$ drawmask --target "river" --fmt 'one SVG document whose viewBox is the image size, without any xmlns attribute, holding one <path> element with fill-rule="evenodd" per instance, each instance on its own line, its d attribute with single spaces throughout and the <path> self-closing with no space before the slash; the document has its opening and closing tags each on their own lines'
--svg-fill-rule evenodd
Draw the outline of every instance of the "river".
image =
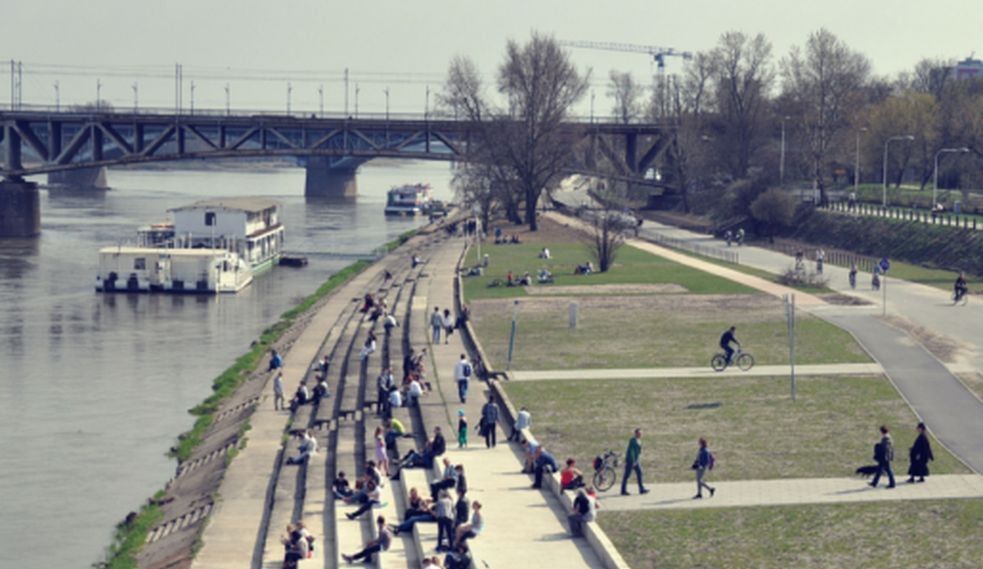
<svg viewBox="0 0 983 569">
<path fill-rule="evenodd" d="M 209 394 L 211 381 L 251 344 L 263 328 L 351 260 L 330 255 L 368 252 L 423 221 L 385 218 L 382 211 L 389 186 L 420 181 L 432 183 L 436 198 L 449 199 L 450 170 L 446 164 L 390 162 L 365 164 L 358 173 L 359 195 L 356 200 L 306 200 L 303 196 L 304 170 L 288 168 L 259 171 L 109 171 L 110 191 L 42 190 L 42 237 L 29 241 L 0 241 L 0 567 L 87 567 L 102 557 L 115 524 L 173 476 L 175 463 L 164 455 L 179 433 L 192 426 L 187 410 Z M 286 251 L 306 253 L 311 263 L 304 269 L 277 268 L 261 276 L 239 294 L 216 297 L 129 295 L 102 295 L 94 292 L 98 248 L 134 238 L 137 226 L 166 218 L 166 209 L 207 197 L 263 195 L 279 200 L 286 231 Z"/>
</svg>

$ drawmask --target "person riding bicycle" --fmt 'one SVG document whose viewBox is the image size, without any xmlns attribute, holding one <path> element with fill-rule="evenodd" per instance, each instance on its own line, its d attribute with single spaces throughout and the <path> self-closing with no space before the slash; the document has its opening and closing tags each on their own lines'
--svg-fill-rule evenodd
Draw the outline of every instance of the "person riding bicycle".
<svg viewBox="0 0 983 569">
<path fill-rule="evenodd" d="M 727 364 L 730 365 L 732 362 L 732 357 L 736 350 L 731 347 L 731 343 L 737 344 L 738 350 L 740 347 L 740 343 L 735 336 L 736 326 L 732 326 L 722 334 L 719 343 L 720 347 L 725 351 Z"/>
<path fill-rule="evenodd" d="M 958 302 L 967 292 L 967 282 L 964 273 L 960 272 L 954 284 L 954 288 L 955 298 Z"/>
</svg>

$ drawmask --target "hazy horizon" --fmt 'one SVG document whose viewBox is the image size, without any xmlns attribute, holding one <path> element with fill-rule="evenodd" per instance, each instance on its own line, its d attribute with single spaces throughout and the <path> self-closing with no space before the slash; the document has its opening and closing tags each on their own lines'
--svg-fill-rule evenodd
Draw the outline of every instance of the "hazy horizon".
<svg viewBox="0 0 983 569">
<path fill-rule="evenodd" d="M 95 0 L 90 2 L 7 0 L 0 35 L 0 105 L 10 102 L 10 59 L 24 61 L 23 100 L 24 104 L 54 104 L 54 82 L 58 80 L 62 105 L 94 101 L 99 80 L 102 98 L 121 108 L 133 105 L 133 83 L 137 81 L 140 106 L 174 107 L 174 63 L 185 65 L 184 106 L 190 105 L 190 81 L 195 80 L 195 105 L 200 108 L 224 108 L 225 86 L 229 82 L 232 108 L 282 109 L 286 105 L 288 80 L 292 85 L 292 110 L 315 111 L 318 107 L 318 86 L 323 85 L 325 110 L 341 110 L 344 105 L 343 69 L 351 69 L 349 112 L 353 112 L 356 82 L 361 112 L 384 112 L 386 87 L 390 89 L 390 112 L 423 112 L 427 86 L 438 91 L 449 60 L 456 54 L 471 56 L 490 79 L 509 38 L 525 40 L 534 29 L 565 40 L 604 41 L 663 46 L 693 52 L 711 49 L 723 31 L 762 32 L 771 42 L 776 63 L 795 45 L 802 45 L 812 31 L 824 26 L 870 59 L 876 75 L 889 77 L 911 68 L 924 57 L 962 60 L 978 50 L 983 32 L 983 2 L 940 0 L 931 5 L 911 0 L 876 0 L 857 5 L 847 0 L 831 0 L 823 3 L 770 0 L 747 2 L 696 0 L 686 3 L 623 1 L 600 9 L 596 3 L 504 0 L 494 3 L 446 0 L 356 3 L 303 0 L 276 3 L 247 0 L 234 3 L 178 1 L 149 4 L 124 0 Z M 598 115 L 611 112 L 605 94 L 610 69 L 632 71 L 643 84 L 649 84 L 656 69 L 646 54 L 573 49 L 573 59 L 580 68 L 591 68 Z M 669 72 L 679 70 L 682 61 L 669 59 Z M 586 115 L 589 96 L 576 109 Z"/>
</svg>

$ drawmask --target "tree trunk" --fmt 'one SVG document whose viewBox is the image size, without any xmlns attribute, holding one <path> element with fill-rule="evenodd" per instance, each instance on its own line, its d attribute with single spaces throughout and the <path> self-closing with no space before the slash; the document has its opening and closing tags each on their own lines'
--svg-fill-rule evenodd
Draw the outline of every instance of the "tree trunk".
<svg viewBox="0 0 983 569">
<path fill-rule="evenodd" d="M 537 197 L 533 191 L 527 191 L 525 203 L 526 223 L 528 223 L 530 231 L 538 231 L 538 221 L 536 215 L 536 205 L 538 200 Z"/>
</svg>

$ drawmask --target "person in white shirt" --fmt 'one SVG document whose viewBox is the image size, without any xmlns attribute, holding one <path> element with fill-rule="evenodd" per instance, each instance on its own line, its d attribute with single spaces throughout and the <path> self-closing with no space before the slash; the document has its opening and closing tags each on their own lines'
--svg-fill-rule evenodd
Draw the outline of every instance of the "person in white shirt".
<svg viewBox="0 0 983 569">
<path fill-rule="evenodd" d="M 282 410 L 286 407 L 284 393 L 284 387 L 282 373 L 277 373 L 274 379 L 273 385 L 274 399 L 274 410 Z"/>
<path fill-rule="evenodd" d="M 296 457 L 288 457 L 287 464 L 304 464 L 313 455 L 317 453 L 317 441 L 310 429 L 302 435 L 302 439 L 298 449 L 300 454 Z"/>
<path fill-rule="evenodd" d="M 399 390 L 395 387 L 390 390 L 389 396 L 389 402 L 390 408 L 397 408 L 402 407 L 402 396 Z"/>
<path fill-rule="evenodd" d="M 392 329 L 398 326 L 398 323 L 394 316 L 390 313 L 387 313 L 384 318 L 383 326 L 387 335 L 391 333 Z"/>
<path fill-rule="evenodd" d="M 420 382 L 418 376 L 414 375 L 412 378 L 408 387 L 407 400 L 407 406 L 412 408 L 419 404 L 419 398 L 423 395 L 423 390 Z"/>
<path fill-rule="evenodd" d="M 512 432 L 509 438 L 510 441 L 519 441 L 521 437 L 521 430 L 531 428 L 531 415 L 524 405 L 520 409 L 517 415 Z"/>
<path fill-rule="evenodd" d="M 461 403 L 466 403 L 469 381 L 474 372 L 473 366 L 467 359 L 465 354 L 461 354 L 459 362 L 455 365 L 455 377 L 458 385 L 459 399 Z"/>
</svg>

